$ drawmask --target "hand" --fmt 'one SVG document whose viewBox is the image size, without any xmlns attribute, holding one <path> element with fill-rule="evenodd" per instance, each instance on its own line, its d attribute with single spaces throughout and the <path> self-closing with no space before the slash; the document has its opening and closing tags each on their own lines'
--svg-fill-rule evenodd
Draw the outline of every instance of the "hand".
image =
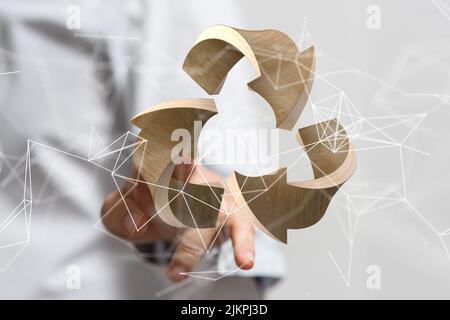
<svg viewBox="0 0 450 320">
<path fill-rule="evenodd" d="M 121 191 L 123 196 L 118 192 L 113 192 L 105 198 L 101 212 L 103 222 L 107 229 L 115 235 L 134 243 L 149 243 L 160 240 L 170 241 L 174 243 L 179 240 L 178 244 L 167 269 L 167 275 L 173 281 L 177 282 L 186 278 L 185 272 L 191 272 L 199 261 L 205 250 L 204 245 L 199 235 L 199 231 L 205 243 L 208 248 L 214 240 L 214 246 L 222 243 L 231 237 L 236 265 L 242 269 L 252 269 L 254 262 L 254 226 L 238 210 L 227 216 L 226 212 L 231 212 L 232 208 L 236 208 L 233 196 L 229 194 L 224 194 L 216 227 L 203 229 L 175 228 L 163 222 L 158 216 L 154 216 L 156 212 L 151 195 L 145 183 L 137 183 L 128 179 Z M 175 170 L 173 176 L 181 180 L 186 177 L 186 172 L 190 172 L 190 165 L 180 165 Z M 207 179 L 218 180 L 216 176 L 211 171 L 201 168 L 203 174 Z M 136 181 L 145 181 L 138 174 L 137 170 L 133 169 L 130 177 L 137 177 Z M 195 179 L 196 174 L 194 170 L 190 180 Z M 224 221 L 224 227 L 220 228 Z M 129 212 L 133 217 L 132 221 Z"/>
</svg>

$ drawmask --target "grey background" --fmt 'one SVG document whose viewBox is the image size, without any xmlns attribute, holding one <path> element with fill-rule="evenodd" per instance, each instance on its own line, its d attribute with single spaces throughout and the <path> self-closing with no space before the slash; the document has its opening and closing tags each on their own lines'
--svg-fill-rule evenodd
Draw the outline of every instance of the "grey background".
<svg viewBox="0 0 450 320">
<path fill-rule="evenodd" d="M 149 19 L 152 34 L 158 41 L 138 48 L 134 58 L 149 59 L 164 67 L 138 70 L 138 74 L 145 86 L 135 104 L 142 108 L 174 97 L 173 92 L 186 96 L 198 97 L 202 93 L 180 69 L 180 62 L 200 31 L 213 24 L 223 23 L 250 29 L 275 28 L 287 33 L 304 49 L 313 44 L 317 51 L 316 78 L 309 102 L 297 125 L 301 127 L 315 122 L 312 105 L 332 108 L 338 101 L 334 98 L 321 102 L 339 92 L 354 117 L 342 117 L 342 123 L 351 129 L 358 117 L 363 125 L 357 137 L 357 130 L 350 135 L 357 151 L 358 167 L 353 177 L 335 197 L 325 217 L 316 225 L 305 230 L 289 231 L 289 244 L 284 248 L 287 253 L 287 275 L 268 292 L 267 298 L 309 299 L 314 298 L 450 298 L 450 231 L 449 205 L 447 201 L 449 120 L 450 106 L 450 10 L 441 12 L 439 2 L 450 6 L 449 0 L 389 1 L 218 1 L 209 6 L 207 1 L 194 0 L 189 2 L 150 1 L 154 20 Z M 103 282 L 116 286 L 118 276 L 113 272 L 105 274 L 112 262 L 126 265 L 115 256 L 124 255 L 130 271 L 140 267 L 143 275 L 150 271 L 127 247 L 119 247 L 102 238 L 109 251 L 101 247 L 88 246 L 103 253 L 86 257 L 86 265 L 81 259 L 88 245 L 77 252 L 79 242 L 78 233 L 69 238 L 65 229 L 50 228 L 55 222 L 63 225 L 67 222 L 59 213 L 69 211 L 79 214 L 78 206 L 43 200 L 40 211 L 51 214 L 52 219 L 41 216 L 41 229 L 35 218 L 32 245 L 42 251 L 25 250 L 23 256 L 6 272 L 1 274 L 2 283 L 12 283 L 3 293 L 10 297 L 13 288 L 20 297 L 34 284 L 50 297 L 60 297 L 66 280 L 65 266 L 74 261 L 84 267 L 85 274 L 92 271 L 92 280 L 98 279 L 97 269 L 92 268 L 92 261 L 98 265 Z M 89 124 L 97 125 L 96 129 L 106 134 L 109 124 L 101 112 L 93 118 L 91 106 L 100 106 L 101 102 L 79 103 L 90 97 L 77 93 L 92 87 L 80 73 L 74 72 L 73 78 L 55 81 L 55 89 L 49 96 L 63 97 L 61 105 L 72 112 L 68 127 L 63 127 L 51 103 L 39 103 L 39 107 L 48 112 L 63 134 L 77 134 L 83 143 L 81 150 L 87 150 Z M 98 220 L 98 210 L 106 190 L 99 190 L 90 167 L 85 169 L 86 179 L 78 182 L 67 174 L 65 186 L 74 186 L 66 196 L 70 203 L 77 193 L 89 218 L 78 223 L 85 241 L 89 235 L 96 242 L 103 235 L 91 226 Z M 76 64 L 52 60 L 53 55 L 69 58 L 74 53 L 61 46 L 49 53 L 54 47 L 34 44 L 44 42 L 43 37 L 35 36 L 18 41 L 21 60 L 37 50 L 49 69 L 24 69 L 21 77 L 27 80 L 54 74 L 57 80 L 57 68 L 77 68 Z M 59 2 L 43 1 L 33 6 L 24 0 L 1 8 L 43 17 L 52 16 L 60 28 L 64 28 L 66 8 L 72 1 Z M 48 136 L 51 144 L 55 143 L 48 131 L 55 130 L 52 122 L 37 121 L 31 117 L 27 119 L 30 129 L 42 129 L 42 136 L 34 137 L 24 133 L 14 142 L 5 135 L 1 137 L 0 146 L 19 158 L 25 150 L 28 137 L 40 140 Z M 134 34 L 108 18 L 110 8 L 99 5 L 99 13 L 84 18 L 83 23 L 100 24 L 104 34 Z M 381 30 L 371 30 L 366 27 L 368 5 L 378 5 L 381 11 Z M 381 273 L 381 289 L 372 291 L 367 287 L 368 267 L 377 265 Z M 147 297 L 140 273 L 135 272 L 134 283 L 125 277 L 120 278 L 132 293 L 141 285 L 142 295 Z M 24 101 L 48 92 L 30 84 L 28 96 L 16 93 Z M 305 176 L 303 162 L 289 170 L 288 180 Z M 47 254 L 50 247 L 52 257 L 68 255 L 56 268 L 39 253 Z M 101 291 L 93 280 L 92 297 L 107 297 L 112 290 Z M 21 184 L 17 190 L 8 187 L 1 195 L 8 199 L 21 194 Z M 3 105 L 19 117 L 22 109 L 9 101 Z M 71 137 L 57 141 L 65 150 L 75 142 Z M 66 101 L 65 90 L 74 89 L 73 100 Z M 286 163 L 294 161 L 299 154 L 292 154 L 282 160 Z M 2 201 L 4 208 L 13 209 L 17 203 Z M 29 261 L 40 261 L 29 272 Z M 77 116 L 88 118 L 77 122 L 71 120 Z M 59 196 L 57 190 L 44 196 Z M 42 297 L 42 292 L 36 289 L 35 295 Z M 118 292 L 126 292 L 117 284 Z M 9 92 L 6 85 L 1 94 Z M 234 15 L 235 9 L 240 9 L 240 14 Z M 184 10 L 189 13 L 184 21 Z M 8 174 L 5 165 L 2 174 Z M 18 31 L 28 30 L 19 26 Z M 104 129 L 97 124 L 104 122 Z M 0 6 L 8 1 L 0 0 Z"/>
<path fill-rule="evenodd" d="M 282 30 L 295 39 L 300 39 L 305 17 L 307 22 L 302 48 L 314 44 L 318 51 L 317 64 L 318 75 L 343 70 L 354 70 L 347 73 L 339 73 L 326 78 L 343 90 L 364 117 L 372 117 L 417 114 L 427 115 L 403 144 L 425 151 L 427 155 L 396 147 L 383 149 L 361 150 L 367 147 L 367 141 L 354 141 L 358 150 L 358 168 L 353 178 L 342 189 L 352 195 L 380 197 L 375 205 L 370 199 L 359 199 L 357 207 L 350 215 L 353 226 L 357 213 L 361 215 L 352 239 L 347 239 L 338 218 L 347 223 L 346 210 L 338 204 L 346 204 L 346 197 L 339 194 L 320 223 L 304 231 L 290 231 L 288 250 L 288 276 L 267 295 L 271 298 L 450 298 L 450 262 L 444 244 L 450 246 L 450 236 L 439 236 L 437 232 L 444 232 L 450 227 L 449 206 L 447 200 L 449 175 L 448 171 L 449 105 L 434 94 L 450 94 L 450 43 L 450 19 L 431 1 L 244 1 L 246 17 L 252 28 L 274 28 Z M 369 30 L 366 26 L 368 5 L 379 5 L 381 16 L 381 30 Z M 368 276 L 367 267 L 375 264 L 381 269 L 381 290 L 369 290 L 366 284 Z M 329 85 L 321 81 L 315 81 L 312 92 L 313 102 L 327 97 Z M 403 137 L 414 125 L 415 121 L 407 121 L 403 125 L 393 126 L 389 132 L 390 137 Z M 330 250 L 349 284 L 345 283 L 329 254 Z M 406 200 L 394 204 L 386 198 L 404 197 L 406 190 Z M 377 121 L 378 126 L 386 126 L 388 119 Z M 306 111 L 299 122 L 308 123 Z M 404 173 L 404 185 L 402 181 L 402 166 Z"/>
</svg>

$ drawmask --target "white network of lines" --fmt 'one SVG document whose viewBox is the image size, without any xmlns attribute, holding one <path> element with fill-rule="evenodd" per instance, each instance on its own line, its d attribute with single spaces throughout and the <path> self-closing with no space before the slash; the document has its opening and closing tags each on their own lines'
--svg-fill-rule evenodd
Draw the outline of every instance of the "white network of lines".
<svg viewBox="0 0 450 320">
<path fill-rule="evenodd" d="M 373 150 L 390 149 L 397 149 L 401 170 L 401 192 L 386 190 L 382 196 L 353 194 L 346 190 L 346 185 L 339 190 L 341 197 L 332 201 L 331 205 L 339 208 L 346 213 L 347 221 L 337 216 L 348 243 L 349 255 L 346 268 L 338 264 L 331 249 L 328 253 L 333 264 L 347 287 L 351 285 L 353 250 L 356 232 L 360 218 L 367 214 L 398 204 L 403 204 L 421 219 L 424 225 L 432 231 L 442 244 L 443 251 L 450 260 L 450 252 L 444 238 L 450 235 L 450 228 L 440 228 L 432 224 L 409 200 L 405 178 L 403 151 L 407 150 L 426 156 L 427 152 L 407 144 L 407 139 L 420 125 L 427 113 L 386 116 L 382 115 L 369 117 L 364 116 L 353 103 L 351 97 L 327 78 L 332 75 L 348 73 L 370 80 L 401 95 L 409 97 L 430 97 L 450 106 L 450 95 L 435 93 L 413 93 L 407 92 L 358 69 L 347 69 L 321 75 L 311 70 L 314 74 L 315 81 L 320 81 L 334 90 L 333 94 L 315 101 L 308 95 L 308 101 L 314 117 L 314 124 L 335 118 L 343 124 L 347 135 L 357 153 Z M 110 174 L 123 199 L 127 196 L 121 192 L 120 182 L 126 180 L 135 184 L 147 182 L 118 173 L 137 149 L 147 147 L 147 141 L 128 131 L 96 153 L 89 148 L 88 157 L 66 151 L 32 140 L 28 140 L 26 154 L 19 159 L 11 159 L 0 150 L 0 169 L 8 169 L 9 173 L 4 181 L 19 178 L 19 171 L 24 168 L 23 185 L 23 198 L 16 208 L 0 222 L 0 239 L 3 233 L 14 220 L 24 216 L 25 239 L 0 246 L 0 255 L 2 249 L 14 247 L 21 248 L 6 264 L 0 267 L 0 271 L 6 271 L 23 251 L 32 239 L 31 235 L 33 198 L 32 185 L 32 152 L 34 148 L 44 148 L 68 157 L 72 157 L 87 162 L 104 170 Z M 231 275 L 239 270 L 239 266 L 230 270 L 204 270 L 184 273 L 188 277 L 216 281 Z M 226 213 L 226 217 L 219 227 L 217 235 L 210 244 L 205 242 L 199 228 L 196 228 L 206 253 L 211 251 L 221 230 L 225 225 L 229 216 L 238 212 L 241 207 L 233 205 Z M 322 136 L 318 144 L 324 145 L 334 152 L 340 152 L 342 136 L 337 134 L 332 136 Z M 401 139 L 397 139 L 388 133 L 389 128 L 407 125 L 409 129 Z M 440 0 L 431 0 L 446 19 L 450 20 L 450 8 Z M 184 200 L 195 223 L 194 216 L 185 197 L 190 197 L 206 205 L 212 206 L 183 190 L 177 190 Z M 205 165 L 200 157 L 196 162 L 189 176 L 196 172 L 200 173 L 207 185 L 212 188 L 202 172 L 202 167 L 198 163 Z M 116 159 L 113 168 L 103 167 L 99 161 L 112 155 Z M 238 116 L 236 121 L 230 124 L 229 128 L 231 132 L 238 127 L 244 129 Z M 296 85 L 304 82 L 300 68 L 305 66 L 296 65 L 299 69 L 299 80 L 282 86 Z M 272 83 L 275 88 L 279 87 L 278 79 L 271 79 L 262 66 L 261 71 Z M 308 154 L 304 153 L 287 167 L 288 171 L 299 162 Z M 139 226 L 134 222 L 137 232 L 158 215 L 159 210 L 144 224 Z M 267 59 L 284 59 L 279 54 L 275 55 L 266 51 Z M 158 293 L 162 295 L 186 283 L 174 285 Z M 355 202 L 363 200 L 368 203 L 363 210 L 359 209 Z M 1 77 L 20 73 L 19 70 L 1 73 Z M 268 185 L 252 200 L 264 194 L 272 185 Z M 219 140 L 212 146 L 207 149 L 209 153 L 223 141 Z M 90 140 L 99 134 L 92 127 L 90 134 Z M 101 231 L 101 219 L 93 226 Z M 300 146 L 284 153 L 295 152 L 304 147 Z M 255 169 L 259 170 L 257 161 L 253 158 Z M 300 44 L 303 40 L 306 21 L 302 32 Z M 250 149 L 244 144 L 251 158 Z M 161 188 L 170 188 L 166 186 L 157 186 Z M 127 207 L 132 220 L 133 216 Z M 350 179 L 346 184 L 352 184 Z M 14 165 L 11 161 L 18 161 Z M 215 208 L 218 212 L 221 208 Z"/>
</svg>

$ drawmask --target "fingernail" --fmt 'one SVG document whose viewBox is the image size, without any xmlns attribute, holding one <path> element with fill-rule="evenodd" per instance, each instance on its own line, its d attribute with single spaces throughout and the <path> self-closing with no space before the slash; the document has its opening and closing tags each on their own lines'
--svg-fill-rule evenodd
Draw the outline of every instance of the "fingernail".
<svg viewBox="0 0 450 320">
<path fill-rule="evenodd" d="M 247 259 L 252 262 L 254 262 L 254 256 L 253 252 L 247 252 Z"/>
<path fill-rule="evenodd" d="M 188 276 L 185 274 L 186 270 L 183 266 L 176 266 L 172 268 L 171 268 L 169 272 L 169 278 L 174 281 L 180 281 L 186 278 Z"/>
</svg>

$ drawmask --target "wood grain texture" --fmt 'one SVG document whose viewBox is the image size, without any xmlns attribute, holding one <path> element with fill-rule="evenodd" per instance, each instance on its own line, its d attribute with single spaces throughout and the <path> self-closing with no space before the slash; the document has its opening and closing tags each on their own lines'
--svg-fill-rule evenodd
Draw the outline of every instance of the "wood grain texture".
<svg viewBox="0 0 450 320">
<path fill-rule="evenodd" d="M 248 87 L 264 98 L 272 108 L 278 128 L 289 130 L 293 128 L 305 106 L 314 78 L 315 59 L 314 46 L 301 52 L 289 37 L 277 30 L 246 30 L 223 26 L 214 26 L 203 32 L 187 55 L 182 68 L 210 95 L 219 94 L 229 72 L 238 61 L 246 56 L 255 70 L 256 78 L 248 83 Z M 226 181 L 229 191 L 233 194 L 242 214 L 247 214 L 258 227 L 274 239 L 287 243 L 287 230 L 305 228 L 317 223 L 323 216 L 334 194 L 352 175 L 356 166 L 356 157 L 343 127 L 334 119 L 314 125 L 299 129 L 297 135 L 298 142 L 305 150 L 312 166 L 314 179 L 297 182 L 287 182 L 287 168 L 282 168 L 273 174 L 260 177 L 247 177 L 234 172 Z M 147 183 L 160 216 L 166 223 L 178 227 L 189 227 L 206 228 L 215 226 L 222 198 L 223 189 L 219 180 L 204 182 L 199 175 L 190 176 L 188 183 L 172 178 L 175 166 L 171 160 L 172 149 L 179 141 L 171 141 L 172 132 L 180 128 L 188 130 L 192 137 L 198 135 L 194 129 L 194 121 L 207 122 L 217 112 L 213 99 L 185 99 L 168 102 L 158 105 L 136 116 L 131 122 L 141 128 L 140 137 L 148 140 L 147 150 L 137 150 L 132 157 L 137 168 L 142 167 L 142 174 Z M 196 150 L 193 144 L 190 150 Z"/>
<path fill-rule="evenodd" d="M 141 129 L 139 136 L 147 141 L 146 149 L 140 148 L 136 149 L 133 155 L 134 166 L 139 169 L 147 184 L 160 217 L 167 223 L 176 227 L 193 227 L 206 228 L 215 226 L 217 219 L 221 196 L 223 189 L 218 187 L 211 187 L 207 185 L 175 180 L 172 176 L 175 166 L 171 158 L 172 149 L 180 141 L 171 141 L 172 132 L 177 129 L 186 129 L 192 137 L 200 133 L 194 131 L 194 121 L 200 121 L 204 123 L 217 113 L 214 101 L 210 99 L 184 99 L 167 102 L 157 105 L 135 116 L 130 122 Z M 192 153 L 196 148 L 193 138 L 190 149 Z M 195 156 L 191 154 L 191 158 Z"/>
<path fill-rule="evenodd" d="M 277 240 L 287 243 L 287 230 L 305 228 L 317 223 L 323 216 L 333 196 L 338 190 L 352 175 L 356 167 L 356 156 L 342 126 L 335 120 L 331 120 L 300 129 L 298 130 L 297 139 L 307 153 L 313 169 L 314 179 L 300 182 L 287 182 L 287 168 L 280 169 L 275 174 L 258 177 L 247 177 L 235 172 L 227 181 L 228 188 L 234 195 L 238 205 L 242 210 L 240 214 L 247 214 L 257 226 L 267 234 Z"/>
<path fill-rule="evenodd" d="M 228 73 L 237 62 L 243 57 L 247 57 L 255 70 L 258 77 L 248 84 L 249 88 L 263 97 L 271 106 L 275 114 L 277 127 L 289 130 L 293 128 L 305 106 L 312 85 L 315 65 L 314 46 L 300 53 L 294 42 L 285 34 L 276 30 L 256 30 L 252 31 L 223 26 L 213 26 L 202 33 L 194 46 L 189 52 L 182 67 L 208 94 L 219 94 Z"/>
</svg>

